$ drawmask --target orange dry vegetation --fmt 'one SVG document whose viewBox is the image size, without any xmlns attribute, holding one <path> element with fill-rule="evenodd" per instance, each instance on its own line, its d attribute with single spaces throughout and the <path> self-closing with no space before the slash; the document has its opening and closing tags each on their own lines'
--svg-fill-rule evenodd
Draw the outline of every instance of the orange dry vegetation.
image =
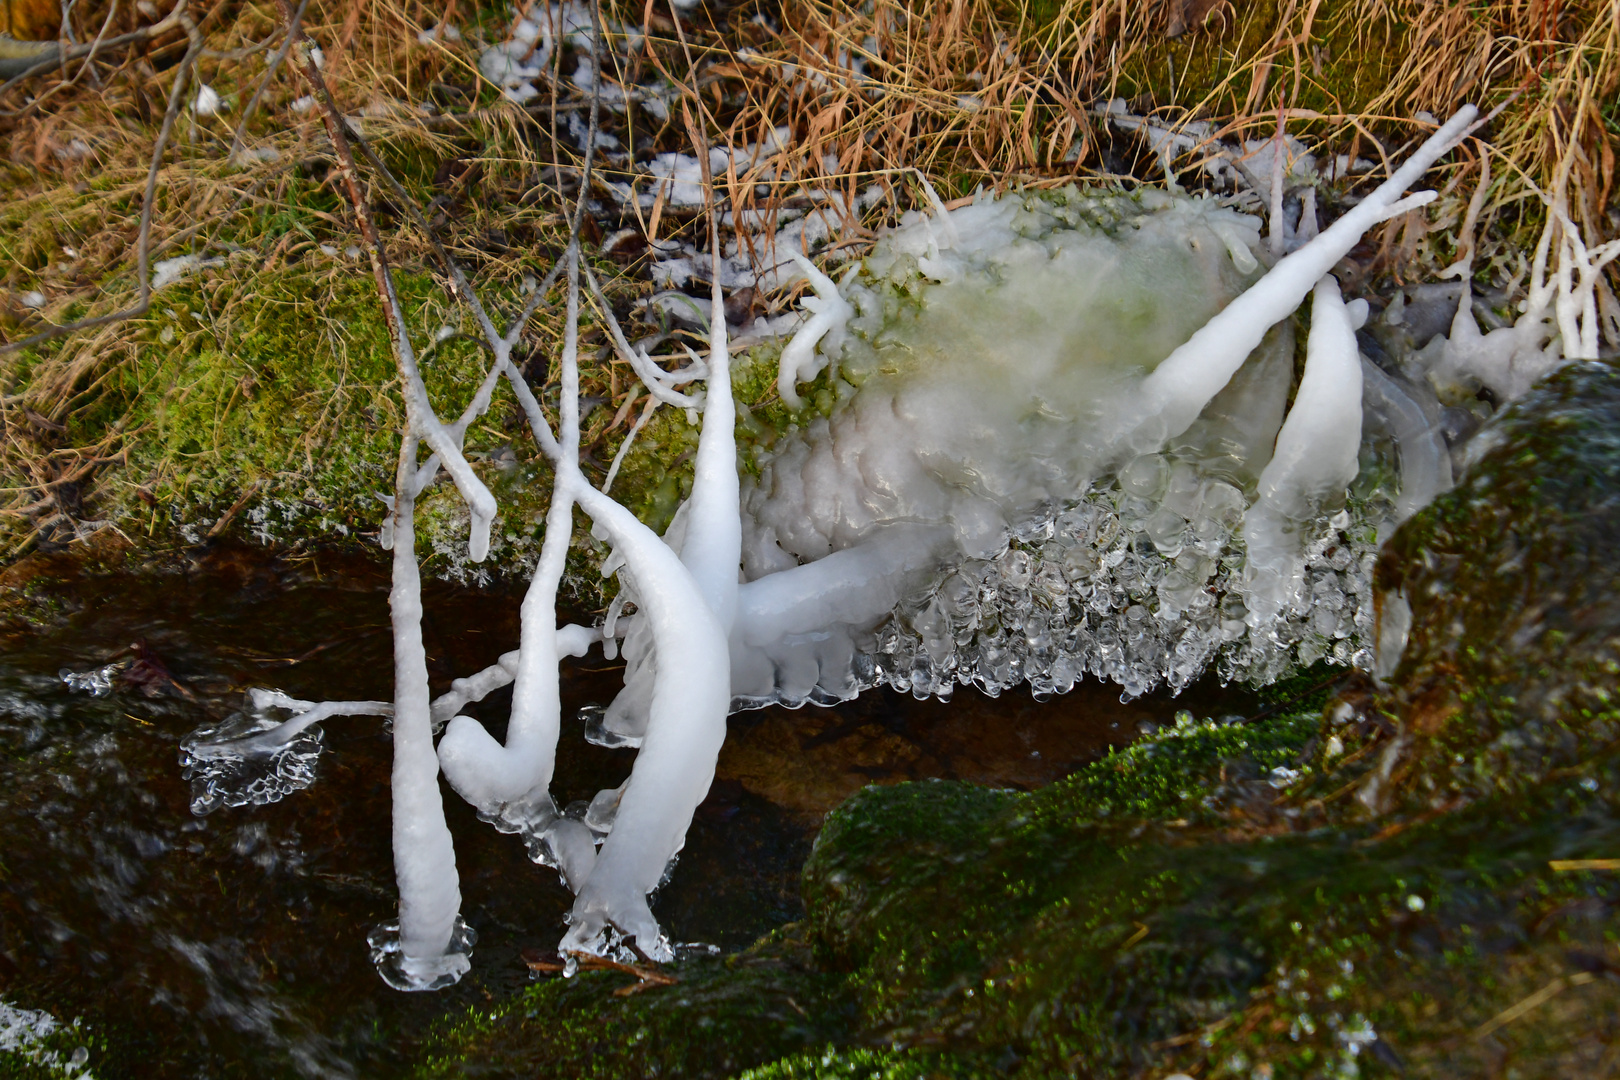
<svg viewBox="0 0 1620 1080">
<path fill-rule="evenodd" d="M 0 33 L 6 33 L 20 40 L 39 40 L 54 39 L 58 33 L 61 21 L 61 7 L 53 0 L 0 0 Z"/>
<path fill-rule="evenodd" d="M 689 150 L 691 114 L 714 143 L 751 144 L 785 128 L 784 148 L 753 169 L 715 177 L 737 207 L 773 208 L 811 188 L 853 194 L 875 182 L 898 189 L 920 171 L 950 200 L 975 190 L 1123 176 L 1162 183 L 1161 165 L 1137 137 L 1104 123 L 1098 106 L 1114 99 L 1168 127 L 1210 120 L 1214 139 L 1266 138 L 1280 124 L 1332 153 L 1391 160 L 1464 101 L 1502 112 L 1431 179 L 1444 195 L 1431 210 L 1385 226 L 1368 274 L 1400 273 L 1427 258 L 1450 262 L 1485 142 L 1492 148 L 1491 182 L 1478 217 L 1478 273 L 1509 284 L 1547 217 L 1545 194 L 1564 188 L 1570 215 L 1593 244 L 1620 233 L 1616 160 L 1620 145 L 1620 0 L 788 0 L 700 6 L 675 19 L 667 0 L 603 0 L 613 82 L 644 85 L 663 77 L 686 92 L 664 118 L 635 105 L 611 120 L 620 140 L 646 150 Z M 340 104 L 393 159 L 459 257 L 489 279 L 516 281 L 546 256 L 581 155 L 551 127 L 587 104 L 561 54 L 527 107 L 502 99 L 477 71 L 480 50 L 505 38 L 520 13 L 543 19 L 550 0 L 309 0 L 303 22 L 326 53 L 326 76 Z M 0 342 L 127 305 L 135 294 L 132 256 L 155 140 L 188 38 L 178 31 L 66 64 L 0 92 Z M 151 259 L 194 253 L 277 271 L 320 247 L 353 243 L 351 214 L 326 177 L 330 154 L 316 113 L 292 108 L 304 91 L 286 68 L 264 81 L 265 61 L 282 44 L 275 4 L 230 0 L 186 0 L 202 42 L 194 76 L 222 96 L 222 111 L 202 117 L 183 109 L 156 176 Z M 90 480 L 140 436 L 115 422 L 80 429 L 110 371 L 137 363 L 136 331 L 119 323 L 26 353 L 0 356 L 0 528 L 62 509 L 52 491 Z M 175 4 L 81 0 L 70 10 L 75 41 L 149 27 Z M 55 39 L 62 21 L 56 0 L 0 0 L 14 35 Z M 694 212 L 654 209 L 634 222 L 653 240 L 704 227 Z M 427 267 L 427 242 L 396 217 L 389 243 L 399 266 Z M 462 41 L 418 37 L 443 20 L 460 28 Z M 893 191 L 874 216 L 918 203 L 917 195 Z M 1204 150 L 1195 146 L 1172 165 L 1191 179 Z M 598 162 L 598 177 L 633 181 L 633 171 Z M 38 290 L 43 309 L 22 303 Z"/>
<path fill-rule="evenodd" d="M 1429 128 L 1421 112 L 1442 118 L 1467 101 L 1489 109 L 1511 100 L 1486 136 L 1510 163 L 1499 175 L 1495 204 L 1517 201 L 1550 188 L 1562 162 L 1572 170 L 1574 216 L 1598 235 L 1612 235 L 1616 153 L 1620 139 L 1620 0 L 1192 0 L 1125 4 L 1110 0 L 946 0 L 934 4 L 920 0 L 801 0 L 782 8 L 783 26 L 748 55 L 732 53 L 728 73 L 749 88 L 750 104 L 733 122 L 751 137 L 788 117 L 801 176 L 919 167 L 964 193 L 978 183 L 1048 182 L 1129 167 L 1098 128 L 1093 104 L 1117 98 L 1171 126 L 1192 118 L 1217 120 L 1221 137 L 1271 135 L 1282 111 L 1293 130 L 1362 154 L 1389 153 Z M 728 28 L 714 26 L 704 47 L 727 49 Z"/>
</svg>

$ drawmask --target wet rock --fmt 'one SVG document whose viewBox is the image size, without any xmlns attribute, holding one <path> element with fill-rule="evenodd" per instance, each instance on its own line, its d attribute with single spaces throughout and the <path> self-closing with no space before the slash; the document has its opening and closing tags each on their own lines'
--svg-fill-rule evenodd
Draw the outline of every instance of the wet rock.
<svg viewBox="0 0 1620 1080">
<path fill-rule="evenodd" d="M 1383 608 L 1410 608 L 1411 630 L 1389 691 L 1378 694 L 1373 710 L 1400 720 L 1400 730 L 1359 792 L 1362 804 L 1376 811 L 1431 809 L 1516 788 L 1575 767 L 1620 737 L 1620 562 L 1614 557 L 1620 532 L 1620 372 L 1607 363 L 1570 364 L 1504 411 L 1471 443 L 1468 468 L 1457 488 L 1405 524 L 1383 550 L 1377 576 Z"/>
<path fill-rule="evenodd" d="M 939 766 L 914 743 L 876 723 L 863 722 L 845 723 L 834 713 L 785 714 L 773 709 L 772 714 L 727 737 L 716 772 L 719 778 L 736 780 L 751 792 L 791 810 L 815 814 L 825 813 L 866 785 L 928 768 L 937 773 Z"/>
</svg>

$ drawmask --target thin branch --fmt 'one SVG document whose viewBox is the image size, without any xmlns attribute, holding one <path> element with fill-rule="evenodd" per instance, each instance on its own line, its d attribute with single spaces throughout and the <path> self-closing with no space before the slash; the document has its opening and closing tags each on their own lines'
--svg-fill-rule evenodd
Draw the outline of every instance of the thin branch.
<svg viewBox="0 0 1620 1080">
<path fill-rule="evenodd" d="M 179 0 L 174 9 L 159 22 L 132 32 L 87 45 L 79 45 L 41 60 L 0 85 L 0 96 L 28 79 L 55 69 L 60 69 L 66 62 L 127 45 L 139 44 L 183 26 L 189 37 L 196 33 L 195 25 L 187 25 L 188 21 L 184 13 L 188 0 Z"/>
<path fill-rule="evenodd" d="M 242 117 L 233 135 L 231 148 L 226 160 L 235 161 L 242 148 L 243 135 L 264 94 L 301 30 L 302 18 L 311 0 L 301 0 L 288 28 L 281 46 L 273 56 L 258 86 L 243 111 Z"/>
<path fill-rule="evenodd" d="M 317 67 L 307 34 L 297 36 L 292 51 L 300 74 L 316 95 L 345 187 L 370 254 L 373 273 L 393 342 L 407 410 L 407 431 L 426 442 L 456 484 L 468 506 L 471 517 L 469 552 L 475 562 L 487 555 L 489 532 L 496 508 L 494 498 L 461 453 L 460 438 L 439 420 L 433 409 L 409 339 L 409 334 L 380 235 L 363 191 L 346 129 L 348 124 Z M 414 483 L 417 470 L 413 457 L 408 471 L 402 463 L 397 499 L 405 506 L 419 490 Z M 290 27 L 294 14 L 290 0 L 278 0 L 284 22 Z"/>
</svg>

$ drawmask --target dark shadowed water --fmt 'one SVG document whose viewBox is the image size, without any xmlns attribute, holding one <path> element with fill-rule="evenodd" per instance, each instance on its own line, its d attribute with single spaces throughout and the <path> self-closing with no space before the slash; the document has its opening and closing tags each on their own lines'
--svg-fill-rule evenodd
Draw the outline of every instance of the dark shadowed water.
<svg viewBox="0 0 1620 1080">
<path fill-rule="evenodd" d="M 526 984 L 522 950 L 555 948 L 571 898 L 553 871 L 530 864 L 518 839 L 493 832 L 446 788 L 466 920 L 478 933 L 473 973 L 450 991 L 403 995 L 384 986 L 367 959 L 366 932 L 396 914 L 388 824 L 390 739 L 376 718 L 329 720 L 316 784 L 276 804 L 194 817 L 175 754 L 183 736 L 238 709 L 245 687 L 270 685 L 307 699 L 391 697 L 386 572 L 374 562 L 329 552 L 282 560 L 251 549 L 221 547 L 100 573 L 64 556 L 35 556 L 5 572 L 0 602 L 0 996 L 14 1005 L 81 1019 L 103 1040 L 89 1064 L 98 1077 L 395 1076 L 407 1071 L 414 1045 L 432 1023 Z M 862 784 L 940 775 L 1006 786 L 1033 786 L 1061 775 L 1181 708 L 1240 712 L 1253 701 L 1230 695 L 1213 710 L 1208 692 L 1118 705 L 1116 689 L 1093 685 L 1042 706 L 1020 693 L 992 702 L 964 691 L 949 705 L 876 693 L 838 710 L 770 711 L 739 715 L 713 791 L 699 810 L 676 872 L 653 906 L 671 939 L 737 948 L 799 914 L 798 875 L 822 811 Z M 429 586 L 425 632 L 435 692 L 515 646 L 518 593 Z M 587 745 L 578 722 L 566 718 L 553 790 L 560 805 L 621 782 L 634 754 Z M 619 667 L 599 661 L 568 668 L 563 687 L 565 718 L 615 692 Z M 57 673 L 95 668 L 121 655 L 137 659 L 109 697 L 70 692 Z M 499 736 L 509 696 L 468 708 Z"/>
</svg>

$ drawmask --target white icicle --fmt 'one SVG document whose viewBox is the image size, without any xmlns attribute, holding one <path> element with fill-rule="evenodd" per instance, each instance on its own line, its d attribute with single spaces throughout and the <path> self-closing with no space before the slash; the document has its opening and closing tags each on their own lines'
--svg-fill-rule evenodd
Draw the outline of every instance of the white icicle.
<svg viewBox="0 0 1620 1080">
<path fill-rule="evenodd" d="M 578 492 L 580 506 L 607 531 L 636 574 L 641 615 L 649 624 L 659 658 L 646 732 L 611 831 L 575 904 L 561 948 L 600 951 L 605 947 L 603 933 L 609 923 L 636 940 L 643 952 L 655 959 L 668 959 L 671 954 L 647 905 L 646 895 L 657 886 L 670 859 L 679 851 L 695 810 L 708 791 L 724 737 L 731 695 L 726 633 L 690 573 L 664 541 L 620 505 L 581 483 Z"/>
<path fill-rule="evenodd" d="M 1244 533 L 1248 561 L 1245 573 L 1246 599 L 1251 625 L 1263 625 L 1297 602 L 1304 579 L 1304 561 L 1298 525 L 1322 508 L 1324 501 L 1341 494 L 1357 474 L 1362 425 L 1362 374 L 1353 314 L 1344 303 L 1335 278 L 1324 276 L 1315 287 L 1306 363 L 1294 404 L 1278 435 L 1272 459 L 1259 477 L 1259 499 L 1244 518 Z M 1366 304 L 1360 303 L 1358 314 L 1364 320 Z"/>
<path fill-rule="evenodd" d="M 695 460 L 692 493 L 687 503 L 685 537 L 681 550 L 682 562 L 689 568 L 707 604 L 727 633 L 735 617 L 741 556 L 740 485 L 735 438 L 736 412 L 732 394 L 727 330 L 721 286 L 716 282 L 712 288 L 710 350 L 702 426 Z"/>
<path fill-rule="evenodd" d="M 1357 474 L 1361 429 L 1362 375 L 1352 310 L 1343 302 L 1337 282 L 1330 274 L 1317 283 L 1312 307 L 1305 368 L 1292 407 L 1278 435 L 1272 459 L 1262 473 L 1258 485 L 1260 499 L 1295 519 L 1313 511 L 1322 500 L 1344 491 Z M 1358 305 L 1365 319 L 1365 302 Z"/>
</svg>

